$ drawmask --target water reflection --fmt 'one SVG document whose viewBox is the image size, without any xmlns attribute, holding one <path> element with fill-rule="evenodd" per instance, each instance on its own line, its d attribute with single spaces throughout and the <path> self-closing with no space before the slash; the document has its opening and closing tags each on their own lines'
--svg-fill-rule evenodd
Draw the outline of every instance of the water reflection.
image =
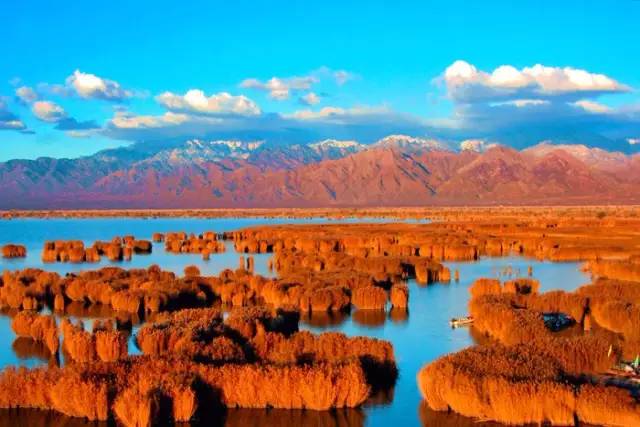
<svg viewBox="0 0 640 427">
<path fill-rule="evenodd" d="M 427 402 L 422 401 L 419 406 L 419 415 L 421 423 L 425 427 L 477 427 L 480 422 L 476 419 L 465 417 L 452 412 L 436 411 L 431 410 L 426 403 Z M 484 427 L 498 427 L 504 425 L 488 421 L 484 421 L 480 424 Z"/>
<path fill-rule="evenodd" d="M 395 385 L 390 385 L 392 386 L 379 388 L 373 392 L 364 404 L 365 407 L 374 406 L 382 406 L 389 405 L 393 402 L 395 394 Z"/>
<path fill-rule="evenodd" d="M 53 357 L 51 353 L 44 343 L 28 337 L 18 337 L 13 341 L 12 348 L 17 357 L 22 360 L 31 359 L 36 359 L 45 364 L 49 363 L 50 359 Z"/>
<path fill-rule="evenodd" d="M 340 409 L 328 411 L 298 410 L 266 409 L 229 409 L 218 424 L 203 420 L 202 422 L 191 423 L 191 426 L 203 426 L 248 427 L 265 427 L 263 426 L 282 427 L 314 426 L 321 427 L 361 427 L 365 425 L 365 415 L 361 409 Z"/>
<path fill-rule="evenodd" d="M 0 427 L 116 427 L 115 422 L 105 422 L 91 421 L 81 418 L 74 418 L 65 416 L 52 411 L 45 411 L 33 409 L 0 409 Z"/>
<path fill-rule="evenodd" d="M 380 327 L 384 325 L 386 320 L 386 312 L 383 310 L 367 310 L 357 309 L 352 314 L 353 321 L 357 324 L 369 328 L 373 328 Z"/>
<path fill-rule="evenodd" d="M 300 317 L 300 321 L 312 327 L 320 328 L 324 328 L 333 326 L 337 326 L 343 323 L 349 317 L 349 313 L 342 311 L 338 311 L 334 312 L 310 312 L 302 313 Z"/>
<path fill-rule="evenodd" d="M 409 319 L 409 312 L 407 308 L 401 308 L 395 307 L 390 310 L 389 315 L 389 319 L 394 323 L 399 324 L 406 323 Z"/>
</svg>

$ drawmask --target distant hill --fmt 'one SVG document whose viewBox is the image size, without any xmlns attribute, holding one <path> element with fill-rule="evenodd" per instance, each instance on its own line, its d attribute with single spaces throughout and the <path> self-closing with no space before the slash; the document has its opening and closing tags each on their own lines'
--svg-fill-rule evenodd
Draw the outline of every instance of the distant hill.
<svg viewBox="0 0 640 427">
<path fill-rule="evenodd" d="M 632 155 L 579 145 L 542 143 L 521 151 L 493 144 L 476 151 L 468 148 L 458 151 L 439 141 L 393 134 L 369 146 L 352 141 L 325 140 L 310 144 L 278 145 L 257 141 L 204 141 L 194 140 L 163 145 L 155 150 L 147 146 L 104 151 L 92 156 L 74 159 L 11 160 L 0 164 L 0 209 L 23 208 L 144 208 L 274 207 L 538 204 L 561 204 L 640 203 L 640 154 Z"/>
</svg>

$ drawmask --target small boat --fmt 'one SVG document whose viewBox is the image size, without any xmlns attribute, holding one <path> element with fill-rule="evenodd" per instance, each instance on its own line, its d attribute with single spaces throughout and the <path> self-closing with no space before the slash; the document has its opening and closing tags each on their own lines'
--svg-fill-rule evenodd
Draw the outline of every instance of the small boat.
<svg viewBox="0 0 640 427">
<path fill-rule="evenodd" d="M 449 321 L 450 327 L 455 328 L 465 326 L 470 324 L 473 323 L 473 319 L 470 315 L 462 318 L 453 318 Z"/>
</svg>

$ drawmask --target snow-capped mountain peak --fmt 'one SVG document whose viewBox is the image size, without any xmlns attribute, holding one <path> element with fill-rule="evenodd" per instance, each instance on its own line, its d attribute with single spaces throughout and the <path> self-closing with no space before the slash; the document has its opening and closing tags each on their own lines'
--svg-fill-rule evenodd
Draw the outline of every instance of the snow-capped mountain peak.
<svg viewBox="0 0 640 427">
<path fill-rule="evenodd" d="M 172 163 L 197 163 L 211 161 L 217 161 L 226 158 L 246 159 L 253 151 L 262 145 L 264 141 L 217 140 L 207 141 L 195 139 L 186 141 L 183 145 L 179 147 L 158 152 L 151 160 L 163 160 Z"/>
<path fill-rule="evenodd" d="M 365 147 L 365 145 L 353 140 L 345 140 L 327 139 L 310 144 L 309 145 L 310 147 L 316 149 L 328 148 L 351 149 L 359 150 Z"/>
<path fill-rule="evenodd" d="M 541 157 L 556 150 L 562 150 L 579 159 L 589 165 L 605 163 L 622 163 L 626 162 L 628 158 L 624 153 L 607 151 L 600 148 L 593 147 L 589 147 L 583 144 L 555 144 L 551 141 L 543 141 L 538 144 L 528 148 L 523 151 L 536 157 Z"/>
<path fill-rule="evenodd" d="M 372 147 L 381 148 L 379 147 L 390 148 L 397 148 L 405 150 L 425 150 L 429 151 L 444 150 L 449 150 L 449 147 L 441 141 L 434 139 L 428 138 L 414 137 L 406 135 L 390 135 L 381 139 L 372 145 Z"/>
</svg>

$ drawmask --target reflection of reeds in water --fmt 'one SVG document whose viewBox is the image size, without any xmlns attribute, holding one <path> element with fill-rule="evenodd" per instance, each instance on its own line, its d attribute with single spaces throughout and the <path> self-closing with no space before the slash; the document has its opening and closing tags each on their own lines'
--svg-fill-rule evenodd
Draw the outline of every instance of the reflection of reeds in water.
<svg viewBox="0 0 640 427">
<path fill-rule="evenodd" d="M 370 327 L 378 327 L 383 326 L 386 320 L 386 314 L 384 310 L 372 310 L 360 309 L 354 311 L 352 315 L 353 321 L 358 324 L 363 326 Z"/>
<path fill-rule="evenodd" d="M 198 414 L 197 421 L 175 423 L 175 427 L 293 427 L 304 426 L 327 427 L 363 427 L 365 423 L 365 413 L 360 409 L 339 409 L 328 411 L 300 410 L 265 409 L 231 409 L 227 410 L 209 410 L 205 413 Z M 0 427 L 111 427 L 118 424 L 111 422 L 90 421 L 82 418 L 69 417 L 52 411 L 32 409 L 0 409 Z"/>
<path fill-rule="evenodd" d="M 395 384 L 388 387 L 379 387 L 374 391 L 372 393 L 369 398 L 365 401 L 364 405 L 365 407 L 376 406 L 385 406 L 389 405 L 393 402 L 395 393 Z"/>
<path fill-rule="evenodd" d="M 341 409 L 329 411 L 295 410 L 282 410 L 272 409 L 268 410 L 258 409 L 230 409 L 225 413 L 223 423 L 219 424 L 228 427 L 291 427 L 306 426 L 329 427 L 362 427 L 365 423 L 365 414 L 359 409 Z M 219 425 L 214 422 L 191 423 L 191 426 L 205 426 Z"/>
<path fill-rule="evenodd" d="M 390 310 L 389 314 L 389 318 L 392 322 L 397 323 L 405 323 L 408 321 L 409 317 L 409 312 L 407 308 L 399 308 L 395 307 Z"/>
<path fill-rule="evenodd" d="M 0 409 L 0 427 L 110 427 L 111 424 L 107 422 L 91 421 L 81 418 L 69 417 L 52 411 L 48 411 L 33 409 Z"/>
<path fill-rule="evenodd" d="M 320 327 L 320 328 L 332 326 L 336 326 L 342 324 L 348 317 L 348 313 L 343 311 L 321 312 L 314 312 L 310 311 L 305 313 L 301 313 L 300 321 L 314 327 Z"/>
<path fill-rule="evenodd" d="M 503 424 L 487 421 L 483 421 L 480 425 L 477 419 L 462 416 L 453 412 L 435 411 L 431 410 L 425 400 L 421 401 L 418 409 L 421 422 L 424 427 L 476 427 L 479 425 L 483 427 L 495 427 L 504 426 Z"/>
<path fill-rule="evenodd" d="M 133 324 L 139 324 L 146 319 L 142 318 L 136 313 L 125 313 L 121 311 L 114 311 L 109 305 L 103 304 L 87 304 L 75 301 L 66 305 L 64 313 L 65 315 L 83 319 L 87 318 L 94 319 L 117 319 L 122 322 L 127 322 Z"/>
<path fill-rule="evenodd" d="M 51 366 L 58 366 L 58 360 L 56 355 L 52 355 L 44 343 L 28 337 L 17 337 L 13 342 L 12 347 L 13 351 L 18 358 L 22 360 L 33 359 L 37 359 L 43 362 L 47 363 Z"/>
</svg>

